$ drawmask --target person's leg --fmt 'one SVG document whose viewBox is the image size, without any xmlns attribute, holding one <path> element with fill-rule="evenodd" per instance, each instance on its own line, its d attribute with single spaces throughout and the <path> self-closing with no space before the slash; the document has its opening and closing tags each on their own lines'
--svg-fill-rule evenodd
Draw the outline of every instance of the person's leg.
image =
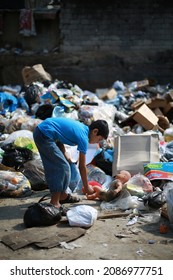
<svg viewBox="0 0 173 280">
<path fill-rule="evenodd" d="M 50 203 L 57 207 L 58 208 L 62 207 L 61 206 L 60 202 L 58 201 L 60 201 L 61 193 L 62 192 L 56 192 L 51 194 L 51 198 Z"/>
<path fill-rule="evenodd" d="M 60 200 L 62 199 L 63 200 L 67 198 L 66 190 L 69 185 L 70 179 L 70 168 L 68 163 L 64 157 L 64 156 L 57 146 L 56 147 L 56 143 L 54 148 L 53 153 L 51 153 L 49 148 L 49 155 L 48 157 L 46 153 L 46 156 L 42 154 L 42 158 L 44 163 L 44 168 L 46 180 L 48 184 L 51 194 L 51 198 L 50 202 L 54 205 L 59 208 L 61 204 Z"/>
<path fill-rule="evenodd" d="M 69 186 L 71 174 L 70 167 L 69 163 L 68 163 L 63 154 L 59 148 L 53 140 L 49 139 L 40 132 L 38 128 L 36 128 L 33 134 L 35 143 L 36 144 L 40 154 L 43 164 L 45 176 L 47 183 L 51 193 L 51 198 L 50 202 L 54 205 L 59 208 L 61 206 L 60 199 L 64 200 L 68 196 L 65 192 L 68 186 Z"/>
</svg>

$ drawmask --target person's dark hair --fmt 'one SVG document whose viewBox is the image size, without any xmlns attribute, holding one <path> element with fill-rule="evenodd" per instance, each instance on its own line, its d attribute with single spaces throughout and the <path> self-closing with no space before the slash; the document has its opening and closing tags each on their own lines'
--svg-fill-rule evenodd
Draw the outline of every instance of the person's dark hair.
<svg viewBox="0 0 173 280">
<path fill-rule="evenodd" d="M 97 128 L 98 130 L 98 131 L 97 135 L 101 135 L 104 139 L 108 139 L 107 138 L 109 134 L 109 130 L 108 123 L 104 120 L 95 120 L 97 121 L 93 121 L 89 126 L 89 131 L 93 131 L 92 130 Z"/>
</svg>

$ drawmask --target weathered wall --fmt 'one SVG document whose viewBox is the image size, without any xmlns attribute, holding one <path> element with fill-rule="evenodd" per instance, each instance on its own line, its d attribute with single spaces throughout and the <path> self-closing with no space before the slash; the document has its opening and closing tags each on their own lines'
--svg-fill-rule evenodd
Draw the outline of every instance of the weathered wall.
<svg viewBox="0 0 173 280">
<path fill-rule="evenodd" d="M 128 1 L 124 0 L 101 0 L 97 1 L 87 0 L 89 1 L 72 0 L 68 1 L 64 0 L 62 5 L 61 22 L 60 28 L 63 40 L 62 50 L 68 52 L 75 51 L 91 51 L 120 52 L 127 51 L 140 53 L 143 51 L 159 51 L 167 49 L 172 49 L 173 45 L 173 36 L 172 21 L 173 4 L 163 0 L 147 0 L 143 1 L 135 0 Z"/>
<path fill-rule="evenodd" d="M 33 21 L 34 25 L 35 35 L 27 36 L 21 35 L 20 16 L 20 10 L 7 10 L 3 11 L 3 33 L 0 37 L 0 47 L 8 46 L 8 48 L 21 48 L 24 52 L 29 50 L 35 53 L 39 53 L 46 49 L 50 51 L 55 47 L 59 45 L 59 11 L 55 9 L 50 12 L 44 9 L 41 10 L 35 10 L 33 13 Z"/>
<path fill-rule="evenodd" d="M 42 63 L 45 69 L 55 78 L 76 83 L 83 88 L 93 90 L 98 87 L 110 87 L 115 80 L 122 80 L 125 82 L 136 80 L 140 80 L 147 77 L 154 79 L 159 83 L 164 83 L 172 82 L 173 35 L 173 31 L 172 27 L 173 23 L 173 4 L 166 0 L 147 0 L 143 1 L 133 0 L 129 1 L 123 0 L 90 0 L 86 1 L 74 0 L 61 0 L 61 10 L 57 14 L 55 19 L 49 21 L 44 19 L 36 20 L 37 37 L 33 38 L 18 38 L 23 47 L 34 50 L 35 54 L 27 57 L 24 53 L 20 55 L 9 55 L 1 54 L 0 61 L 0 66 L 1 72 L 0 79 L 0 83 L 17 83 L 22 81 L 21 76 L 21 69 L 26 65 L 32 65 L 38 63 Z M 10 44 L 16 43 L 15 35 L 18 31 L 18 27 L 14 27 L 18 19 L 13 19 L 13 23 L 10 30 L 13 30 L 13 36 L 9 36 Z M 48 49 L 49 53 L 44 55 L 40 53 L 44 48 Z M 8 35 L 10 31 L 2 36 L 8 44 Z M 52 52 L 53 48 L 57 51 Z"/>
</svg>

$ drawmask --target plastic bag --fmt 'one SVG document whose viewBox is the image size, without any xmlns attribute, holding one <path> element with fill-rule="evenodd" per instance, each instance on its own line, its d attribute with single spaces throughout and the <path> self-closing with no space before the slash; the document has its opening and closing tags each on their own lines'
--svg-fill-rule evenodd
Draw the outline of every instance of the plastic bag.
<svg viewBox="0 0 173 280">
<path fill-rule="evenodd" d="M 101 109 L 97 106 L 81 105 L 78 111 L 78 117 L 80 121 L 87 125 L 90 125 L 94 119 L 94 113 L 95 111 L 99 111 Z"/>
<path fill-rule="evenodd" d="M 79 206 L 74 207 L 69 210 L 68 210 L 67 214 L 67 218 L 69 222 L 70 226 L 85 227 L 87 228 L 93 225 L 95 220 L 97 219 L 98 212 L 94 207 L 87 205 L 77 205 Z"/>
<path fill-rule="evenodd" d="M 21 130 L 21 127 L 22 123 L 26 122 L 30 117 L 21 109 L 20 108 L 16 109 L 12 114 L 11 112 L 12 117 L 9 121 L 9 122 L 5 129 L 5 132 L 10 134 L 15 131 Z"/>
<path fill-rule="evenodd" d="M 25 163 L 24 164 L 22 168 L 20 168 L 20 171 L 27 177 L 30 182 L 32 190 L 39 191 L 39 190 L 43 190 L 48 188 L 48 186 L 46 182 L 44 170 L 41 158 L 39 157 L 32 160 L 30 160 Z"/>
<path fill-rule="evenodd" d="M 26 148 L 16 147 L 13 146 L 13 144 L 8 144 L 10 145 L 2 146 L 2 149 L 5 151 L 3 155 L 2 162 L 3 165 L 15 168 L 15 170 L 18 170 L 23 164 L 29 160 L 33 159 L 33 155 L 32 151 Z"/>
<path fill-rule="evenodd" d="M 49 226 L 55 224 L 61 219 L 61 213 L 60 209 L 56 207 L 50 203 L 44 202 L 42 202 L 47 195 L 45 195 L 37 202 L 39 203 L 34 203 L 33 205 L 29 206 L 24 215 L 23 220 L 26 227 L 30 227 Z"/>
<path fill-rule="evenodd" d="M 21 130 L 27 130 L 33 132 L 35 128 L 38 124 L 42 122 L 42 120 L 40 119 L 33 119 L 31 118 L 27 120 L 21 124 Z M 25 135 L 24 135 L 25 137 L 27 136 Z"/>
<path fill-rule="evenodd" d="M 27 130 L 17 130 L 19 131 L 15 131 L 10 134 L 9 135 L 6 139 L 6 140 L 3 141 L 3 146 L 7 146 L 5 145 L 10 144 L 14 143 L 15 140 L 20 137 L 25 137 L 30 139 L 33 140 L 33 133 L 31 131 Z"/>
<path fill-rule="evenodd" d="M 38 154 L 38 150 L 36 145 L 34 141 L 35 140 L 32 140 L 26 137 L 18 137 L 14 142 L 14 146 L 24 148 L 26 148 L 30 150 L 34 153 Z"/>
<path fill-rule="evenodd" d="M 88 164 L 87 167 L 88 175 L 87 173 L 88 181 L 96 181 L 101 184 L 101 185 L 105 183 L 106 179 L 106 174 L 103 170 L 96 166 L 92 164 Z"/>
<path fill-rule="evenodd" d="M 125 210 L 130 208 L 129 205 L 129 197 L 131 200 L 131 196 L 129 192 L 125 189 L 123 189 L 117 197 L 109 202 L 102 201 L 100 205 L 101 209 L 104 210 L 116 210 L 120 209 Z"/>
<path fill-rule="evenodd" d="M 114 114 L 116 110 L 115 106 L 113 105 L 107 104 L 98 100 L 99 102 L 99 106 L 89 105 L 81 105 L 78 111 L 78 118 L 79 120 L 87 125 L 89 125 L 94 121 L 99 119 L 103 119 L 107 121 L 109 123 L 107 124 L 112 124 L 112 122 L 114 118 Z M 110 130 L 111 132 L 111 129 Z"/>
<path fill-rule="evenodd" d="M 31 187 L 29 180 L 20 172 L 16 172 L 4 170 L 0 170 L 0 197 L 20 197 L 27 196 L 32 194 Z"/>
<path fill-rule="evenodd" d="M 9 93 L 3 92 L 0 91 L 0 114 L 5 115 L 7 111 L 8 112 L 12 112 L 16 110 L 18 106 L 18 102 L 16 97 Z"/>
<path fill-rule="evenodd" d="M 144 203 L 144 205 L 146 205 L 151 208 L 154 209 L 158 209 L 162 207 L 166 202 L 166 198 L 163 191 L 154 191 L 154 192 L 146 194 L 142 197 L 142 199 Z"/>
<path fill-rule="evenodd" d="M 35 103 L 39 100 L 39 97 L 41 93 L 39 86 L 37 84 L 31 83 L 30 85 L 26 87 L 24 97 L 28 105 L 30 106 Z"/>
<path fill-rule="evenodd" d="M 139 173 L 131 177 L 125 185 L 126 189 L 130 192 L 131 195 L 135 195 L 139 197 L 141 197 L 146 193 L 151 192 L 153 191 L 153 187 L 149 179 L 145 176 Z"/>
</svg>

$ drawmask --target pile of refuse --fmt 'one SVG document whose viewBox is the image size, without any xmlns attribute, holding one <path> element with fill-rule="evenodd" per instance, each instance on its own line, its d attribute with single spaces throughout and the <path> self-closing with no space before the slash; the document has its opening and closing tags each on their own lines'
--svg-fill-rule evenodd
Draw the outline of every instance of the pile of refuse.
<svg viewBox="0 0 173 280">
<path fill-rule="evenodd" d="M 109 184 L 120 170 L 128 170 L 134 176 L 139 176 L 138 182 L 126 184 L 128 192 L 132 196 L 142 197 L 149 193 L 150 197 L 145 198 L 150 207 L 159 208 L 169 201 L 169 213 L 173 203 L 172 197 L 173 189 L 173 88 L 171 84 L 165 85 L 156 84 L 148 79 L 126 83 L 117 80 L 107 89 L 98 89 L 94 92 L 81 89 L 78 85 L 57 79 L 53 80 L 40 64 L 22 70 L 24 85 L 1 85 L 0 90 L 0 192 L 0 197 L 19 197 L 31 195 L 33 191 L 47 189 L 42 163 L 36 146 L 33 140 L 33 131 L 36 126 L 45 119 L 52 116 L 57 117 L 61 116 L 78 120 L 88 125 L 94 120 L 103 119 L 108 122 L 110 133 L 107 141 L 103 141 L 99 147 L 94 147 L 94 151 L 92 158 L 88 163 L 88 179 L 100 183 L 105 189 L 109 189 Z M 70 192 L 82 189 L 80 178 L 71 178 Z M 126 205 L 126 209 L 136 207 L 140 200 L 130 200 L 126 198 L 126 204 L 120 202 L 118 206 Z M 152 190 L 146 192 L 146 177 L 152 184 Z M 76 153 L 68 147 L 70 153 Z M 109 205 L 105 206 L 101 207 L 113 207 Z"/>
</svg>

